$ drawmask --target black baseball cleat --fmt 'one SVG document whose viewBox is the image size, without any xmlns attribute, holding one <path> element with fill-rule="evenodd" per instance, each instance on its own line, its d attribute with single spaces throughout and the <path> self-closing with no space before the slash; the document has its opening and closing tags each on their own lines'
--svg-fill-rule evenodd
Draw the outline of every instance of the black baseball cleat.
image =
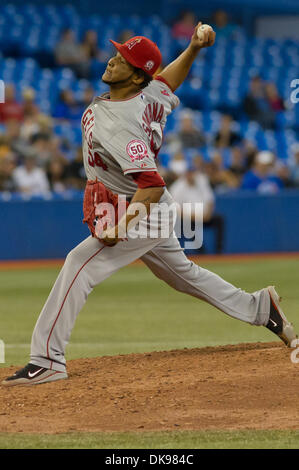
<svg viewBox="0 0 299 470">
<path fill-rule="evenodd" d="M 28 363 L 24 368 L 17 371 L 14 375 L 9 377 L 2 381 L 2 385 L 7 386 L 26 385 L 34 385 L 49 382 L 60 380 L 68 377 L 66 372 L 60 372 L 41 367 L 33 364 Z"/>
<path fill-rule="evenodd" d="M 288 348 L 296 347 L 298 343 L 298 337 L 295 332 L 293 326 L 287 319 L 279 305 L 281 299 L 273 286 L 269 286 L 268 290 L 270 297 L 270 316 L 269 321 L 266 327 L 274 333 L 285 343 Z"/>
</svg>

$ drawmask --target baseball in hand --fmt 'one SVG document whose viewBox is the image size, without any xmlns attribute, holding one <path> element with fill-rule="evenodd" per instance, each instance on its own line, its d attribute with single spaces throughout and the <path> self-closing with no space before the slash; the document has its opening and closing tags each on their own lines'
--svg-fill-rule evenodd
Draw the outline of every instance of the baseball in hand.
<svg viewBox="0 0 299 470">
<path fill-rule="evenodd" d="M 203 41 L 204 37 L 204 32 L 207 31 L 211 30 L 211 31 L 213 30 L 211 26 L 207 24 L 204 24 L 200 26 L 197 30 L 197 35 L 200 40 Z"/>
</svg>

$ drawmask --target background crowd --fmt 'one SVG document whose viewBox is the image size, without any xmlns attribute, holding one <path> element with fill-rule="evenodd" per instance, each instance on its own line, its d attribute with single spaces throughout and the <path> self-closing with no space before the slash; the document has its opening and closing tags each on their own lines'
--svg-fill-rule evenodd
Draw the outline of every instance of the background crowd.
<svg viewBox="0 0 299 470">
<path fill-rule="evenodd" d="M 182 203 L 188 197 L 192 199 L 204 198 L 213 203 L 214 193 L 243 189 L 272 194 L 286 188 L 299 187 L 299 161 L 298 122 L 285 126 L 291 106 L 288 96 L 282 96 L 274 80 L 253 74 L 236 106 L 206 107 L 200 99 L 192 106 L 182 88 L 180 106 L 170 118 L 170 124 L 166 130 L 164 142 L 158 158 L 159 169 L 170 189 Z M 112 51 L 109 45 L 103 46 L 95 29 L 86 29 L 79 38 L 74 28 L 60 28 L 60 34 L 46 64 L 38 64 L 44 77 L 51 69 L 66 76 L 70 69 L 73 86 L 67 86 L 67 79 L 47 105 L 39 98 L 41 90 L 34 87 L 34 79 L 31 86 L 22 83 L 6 82 L 5 93 L 5 103 L 0 104 L 0 193 L 7 195 L 16 192 L 29 196 L 48 195 L 52 192 L 63 194 L 72 190 L 84 189 L 85 180 L 80 141 L 80 121 L 83 111 L 103 86 L 100 82 L 101 74 Z M 172 52 L 174 56 L 182 50 L 190 39 L 197 21 L 196 14 L 186 11 L 170 26 L 174 48 Z M 245 34 L 241 26 L 230 22 L 226 11 L 217 11 L 210 20 L 217 34 L 217 41 L 221 44 L 222 40 L 237 43 Z M 204 81 L 195 82 L 197 68 L 202 68 L 207 60 L 204 52 L 199 58 L 189 80 L 195 97 L 205 95 Z M 285 132 L 292 131 L 292 138 L 288 140 L 287 152 L 279 153 L 279 146 L 270 145 L 275 136 Z M 140 31 L 132 29 L 122 29 L 116 39 L 123 42 Z M 16 47 L 5 51 L 5 60 L 21 61 Z M 207 221 L 211 219 L 207 213 Z"/>
</svg>

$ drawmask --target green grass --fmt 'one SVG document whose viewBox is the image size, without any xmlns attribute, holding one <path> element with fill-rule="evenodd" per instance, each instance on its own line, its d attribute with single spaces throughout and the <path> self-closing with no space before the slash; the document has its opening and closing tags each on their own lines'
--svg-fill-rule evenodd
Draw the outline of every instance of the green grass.
<svg viewBox="0 0 299 470">
<path fill-rule="evenodd" d="M 231 318 L 209 305 L 194 298 L 177 292 L 155 278 L 147 268 L 131 266 L 121 270 L 94 290 L 78 318 L 67 351 L 67 359 L 159 350 L 167 350 L 186 347 L 190 348 L 211 345 L 275 340 L 274 336 L 264 328 L 256 328 Z M 50 268 L 19 271 L 0 271 L 0 337 L 6 343 L 6 363 L 0 366 L 21 365 L 28 360 L 32 331 L 39 313 L 59 270 Z M 214 271 L 232 283 L 250 292 L 273 283 L 279 287 L 279 291 L 284 299 L 283 306 L 290 319 L 298 328 L 298 260 L 257 260 L 244 262 L 208 264 L 204 266 Z"/>
<path fill-rule="evenodd" d="M 50 449 L 298 449 L 299 437 L 299 431 L 183 431 L 171 432 L 165 431 L 164 432 L 122 433 L 73 433 L 52 435 L 0 434 L 0 449 L 33 449 L 37 448 Z"/>
<path fill-rule="evenodd" d="M 78 318 L 67 351 L 67 359 L 151 351 L 199 347 L 213 345 L 276 340 L 266 328 L 256 328 L 230 318 L 209 305 L 194 298 L 178 293 L 154 277 L 146 267 L 130 266 L 121 270 L 93 291 Z M 119 433 L 89 434 L 39 435 L 27 436 L 22 434 L 14 435 L 0 433 L 0 448 L 52 448 L 238 448 L 298 448 L 299 432 L 260 431 L 224 432 L 209 432 Z M 28 361 L 30 348 L 31 335 L 38 315 L 58 274 L 58 270 L 53 268 L 26 270 L 0 271 L 0 337 L 6 344 L 6 363 L 0 366 L 23 365 Z M 284 299 L 283 307 L 291 321 L 299 330 L 298 305 L 298 259 L 259 259 L 258 260 L 209 263 L 203 266 L 215 272 L 237 286 L 251 292 L 271 284 L 276 285 Z"/>
</svg>

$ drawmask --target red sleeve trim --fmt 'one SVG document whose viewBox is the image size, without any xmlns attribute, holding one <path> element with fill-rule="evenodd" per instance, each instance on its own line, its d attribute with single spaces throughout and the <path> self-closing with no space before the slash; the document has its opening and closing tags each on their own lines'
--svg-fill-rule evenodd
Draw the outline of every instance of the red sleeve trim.
<svg viewBox="0 0 299 470">
<path fill-rule="evenodd" d="M 174 91 L 170 85 L 165 78 L 159 75 L 155 77 L 155 81 L 156 80 L 160 81 L 167 85 L 172 92 L 174 92 Z"/>
<path fill-rule="evenodd" d="M 127 174 L 139 172 L 146 172 L 146 171 L 150 172 L 152 170 L 156 170 L 156 167 L 151 168 L 147 168 L 146 170 L 141 169 L 143 168 L 138 167 L 136 168 L 128 168 L 128 169 L 123 171 L 123 173 L 126 175 Z"/>
<path fill-rule="evenodd" d="M 132 174 L 133 180 L 137 183 L 138 187 L 138 188 L 143 189 L 149 187 L 162 187 L 166 185 L 162 177 L 155 171 L 150 171 L 152 172 L 140 172 Z"/>
</svg>

